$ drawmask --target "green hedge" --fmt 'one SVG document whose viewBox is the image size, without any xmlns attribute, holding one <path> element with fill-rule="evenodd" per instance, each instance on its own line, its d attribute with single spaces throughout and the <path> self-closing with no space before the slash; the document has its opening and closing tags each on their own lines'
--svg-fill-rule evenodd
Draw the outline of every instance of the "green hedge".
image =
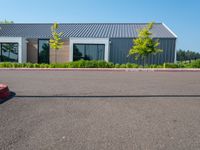
<svg viewBox="0 0 200 150">
<path fill-rule="evenodd" d="M 81 61 L 78 61 L 66 63 L 58 64 L 60 63 L 52 64 L 42 64 L 24 63 L 18 63 L 4 62 L 0 63 L 0 68 L 143 68 L 143 66 L 136 64 L 131 63 L 123 64 L 114 64 L 110 62 L 101 61 L 97 61 L 93 60 L 94 61 L 79 60 Z M 200 68 L 200 60 L 195 60 L 197 61 L 193 61 L 190 63 L 179 63 L 181 62 L 174 64 L 176 63 L 165 63 L 162 65 L 154 65 L 156 64 L 150 65 L 146 65 L 145 68 Z"/>
<path fill-rule="evenodd" d="M 24 63 L 18 63 L 4 62 L 0 63 L 0 68 L 113 68 L 116 66 L 112 63 L 103 61 L 87 61 L 82 60 L 73 62 L 65 63 L 61 63 L 63 64 L 58 63 L 54 64 L 40 64 Z"/>
</svg>

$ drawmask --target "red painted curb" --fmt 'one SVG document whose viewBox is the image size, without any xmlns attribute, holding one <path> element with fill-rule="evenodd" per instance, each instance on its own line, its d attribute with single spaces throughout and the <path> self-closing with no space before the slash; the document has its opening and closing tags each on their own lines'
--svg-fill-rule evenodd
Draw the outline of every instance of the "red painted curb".
<svg viewBox="0 0 200 150">
<path fill-rule="evenodd" d="M 10 92 L 8 86 L 3 84 L 0 84 L 0 100 L 2 100 L 8 98 L 10 96 Z"/>
</svg>

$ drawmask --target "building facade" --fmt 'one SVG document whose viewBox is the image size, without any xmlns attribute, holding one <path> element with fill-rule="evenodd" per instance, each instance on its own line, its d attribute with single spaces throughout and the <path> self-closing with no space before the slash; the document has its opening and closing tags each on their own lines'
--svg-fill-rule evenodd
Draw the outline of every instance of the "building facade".
<svg viewBox="0 0 200 150">
<path fill-rule="evenodd" d="M 28 62 L 35 63 L 55 63 L 55 59 L 59 63 L 63 63 L 72 61 L 76 61 L 81 59 L 88 60 L 103 60 L 121 64 L 129 62 L 141 63 L 141 59 L 136 61 L 132 58 L 128 56 L 128 52 L 133 45 L 133 39 L 138 37 L 138 31 L 148 25 L 144 23 L 83 23 L 81 24 L 59 24 L 59 32 L 63 32 L 62 39 L 64 42 L 63 48 L 57 51 L 57 54 L 55 54 L 55 50 L 51 49 L 49 45 L 49 40 L 51 37 L 51 28 L 52 24 L 0 24 L 0 62 L 15 62 L 24 63 Z M 160 43 L 159 48 L 163 49 L 163 52 L 158 54 L 149 56 L 147 62 L 150 64 L 161 64 L 165 62 L 175 62 L 176 58 L 176 44 L 177 36 L 163 23 L 155 23 L 152 30 L 153 38 L 158 39 Z"/>
</svg>

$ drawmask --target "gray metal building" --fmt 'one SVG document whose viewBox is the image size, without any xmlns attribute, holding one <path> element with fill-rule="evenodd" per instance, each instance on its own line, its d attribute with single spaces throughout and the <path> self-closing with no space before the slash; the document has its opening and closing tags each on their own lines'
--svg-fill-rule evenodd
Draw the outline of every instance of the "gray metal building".
<svg viewBox="0 0 200 150">
<path fill-rule="evenodd" d="M 55 63 L 55 57 L 57 57 L 57 62 L 62 63 L 81 59 L 94 60 L 102 60 L 109 61 L 115 63 L 126 63 L 128 62 L 141 63 L 141 60 L 135 61 L 131 57 L 127 57 L 130 49 L 133 45 L 133 39 L 138 37 L 138 31 L 148 25 L 144 23 L 74 23 L 72 24 L 59 24 L 59 32 L 63 32 L 62 38 L 64 42 L 63 49 L 59 50 L 57 55 L 55 55 L 55 51 L 49 47 L 49 40 L 51 37 L 51 28 L 52 24 L 0 24 L 0 62 L 9 61 L 22 63 L 26 62 L 39 63 Z M 164 52 L 156 55 L 149 56 L 147 62 L 150 64 L 161 64 L 165 62 L 174 62 L 176 59 L 176 44 L 177 36 L 163 23 L 155 23 L 152 30 L 153 36 L 155 39 L 159 39 L 160 44 L 159 46 Z"/>
</svg>

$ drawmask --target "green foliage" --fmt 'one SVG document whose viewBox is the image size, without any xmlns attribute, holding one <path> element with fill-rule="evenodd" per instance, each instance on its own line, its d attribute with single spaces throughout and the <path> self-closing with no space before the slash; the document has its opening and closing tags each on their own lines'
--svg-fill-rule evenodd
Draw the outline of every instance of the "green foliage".
<svg viewBox="0 0 200 150">
<path fill-rule="evenodd" d="M 127 68 L 126 64 L 122 64 L 121 63 L 120 68 Z"/>
<path fill-rule="evenodd" d="M 129 55 L 134 57 L 135 60 L 139 60 L 137 59 L 142 58 L 143 60 L 144 66 L 145 64 L 145 58 L 149 56 L 151 54 L 155 54 L 161 52 L 162 52 L 162 50 L 158 48 L 159 44 L 160 44 L 158 40 L 153 39 L 152 34 L 152 32 L 150 31 L 153 27 L 154 23 L 152 23 L 154 22 L 150 23 L 145 27 L 139 31 L 139 33 L 138 38 L 134 39 L 133 42 L 133 47 L 130 49 L 129 54 Z"/>
<path fill-rule="evenodd" d="M 84 60 L 79 60 L 81 61 L 77 61 L 65 63 L 46 64 L 40 64 L 24 63 L 18 63 L 4 62 L 0 63 L 0 68 L 113 68 L 116 66 L 113 63 L 104 61 L 98 61 L 94 60 L 90 61 Z"/>
<path fill-rule="evenodd" d="M 126 64 L 126 68 L 139 68 L 139 65 L 138 64 L 128 63 Z"/>
<path fill-rule="evenodd" d="M 4 62 L 0 63 L 0 68 L 143 68 L 140 65 L 131 63 L 123 64 L 114 64 L 110 62 L 102 61 L 98 61 L 94 60 L 90 61 L 86 60 L 79 60 L 81 61 L 77 61 L 65 63 L 46 64 L 42 64 L 24 63 L 20 63 Z M 176 63 L 167 63 L 160 65 L 153 64 L 143 66 L 146 68 L 200 68 L 200 58 L 199 60 L 193 61 L 190 63 L 180 63 L 182 62 Z"/>
<path fill-rule="evenodd" d="M 50 39 L 50 47 L 55 50 L 55 55 L 56 53 L 55 59 L 55 63 L 57 63 L 57 50 L 61 49 L 63 47 L 64 43 L 61 38 L 61 37 L 63 34 L 63 32 L 57 32 L 57 31 L 59 27 L 57 23 L 56 24 L 55 22 L 51 28 L 52 35 L 52 39 Z"/>
<path fill-rule="evenodd" d="M 57 23 L 53 23 L 55 24 L 51 27 L 52 35 L 52 39 L 50 39 L 50 47 L 55 50 L 58 50 L 62 48 L 64 43 L 64 41 L 63 43 L 61 37 L 63 34 L 63 32 L 57 32 L 58 28 L 59 27 Z"/>
<path fill-rule="evenodd" d="M 200 58 L 199 60 L 193 61 L 189 64 L 187 64 L 185 65 L 189 68 L 200 68 Z"/>
<path fill-rule="evenodd" d="M 14 22 L 13 21 L 9 21 L 5 19 L 4 21 L 0 21 L 0 24 L 13 24 Z"/>
<path fill-rule="evenodd" d="M 116 68 L 120 68 L 120 64 L 115 64 L 114 68 L 115 67 Z"/>
<path fill-rule="evenodd" d="M 104 67 L 105 68 L 114 68 L 115 65 L 113 63 L 104 61 L 98 61 L 98 68 Z"/>
<path fill-rule="evenodd" d="M 4 62 L 2 63 L 0 63 L 0 68 L 12 68 L 12 64 L 11 66 L 12 63 L 8 62 L 10 63 Z"/>
<path fill-rule="evenodd" d="M 183 61 L 187 62 L 185 61 L 190 61 L 190 63 L 192 59 L 193 60 L 200 59 L 200 53 L 191 51 L 189 50 L 185 51 L 180 49 L 180 50 L 177 51 L 177 61 L 183 62 Z"/>
<path fill-rule="evenodd" d="M 179 68 L 179 65 L 174 63 L 165 63 L 165 67 L 162 68 Z"/>
<path fill-rule="evenodd" d="M 161 65 L 152 64 L 145 67 L 149 68 L 165 68 Z"/>
<path fill-rule="evenodd" d="M 115 68 L 137 68 L 141 67 L 137 64 L 132 63 L 129 63 L 125 64 L 116 64 L 112 67 Z"/>
</svg>

